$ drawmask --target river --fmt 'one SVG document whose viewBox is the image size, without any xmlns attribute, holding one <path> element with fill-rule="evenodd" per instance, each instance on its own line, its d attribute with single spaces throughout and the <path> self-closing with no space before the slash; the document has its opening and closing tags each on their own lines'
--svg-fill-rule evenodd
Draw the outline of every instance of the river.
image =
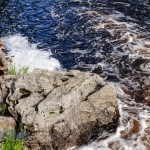
<svg viewBox="0 0 150 150">
<path fill-rule="evenodd" d="M 0 2 L 0 30 L 1 36 L 5 44 L 5 51 L 10 55 L 15 55 L 14 61 L 19 66 L 28 65 L 32 71 L 36 67 L 46 68 L 53 70 L 61 70 L 78 69 L 84 71 L 92 71 L 99 74 L 103 77 L 105 81 L 113 82 L 116 87 L 118 95 L 118 104 L 120 116 L 118 128 L 114 130 L 106 130 L 94 141 L 89 141 L 89 145 L 83 146 L 80 150 L 150 150 L 150 1 L 148 0 L 64 0 L 49 0 L 45 1 L 39 0 L 9 0 Z"/>
</svg>

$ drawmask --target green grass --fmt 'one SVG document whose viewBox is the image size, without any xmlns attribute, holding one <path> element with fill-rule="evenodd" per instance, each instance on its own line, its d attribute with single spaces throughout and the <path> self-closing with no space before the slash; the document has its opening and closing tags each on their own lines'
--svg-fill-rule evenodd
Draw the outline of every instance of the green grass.
<svg viewBox="0 0 150 150">
<path fill-rule="evenodd" d="M 5 142 L 3 142 L 1 146 L 1 150 L 24 150 L 25 149 L 25 145 L 23 140 L 15 139 L 15 137 L 11 136 L 6 136 Z"/>
<path fill-rule="evenodd" d="M 14 64 L 10 64 L 12 65 L 9 65 L 8 70 L 8 74 L 13 75 L 20 75 L 28 73 L 29 69 L 29 67 L 28 66 L 20 67 L 17 68 Z"/>
<path fill-rule="evenodd" d="M 5 114 L 8 110 L 7 104 L 2 104 L 1 108 L 2 106 L 2 114 L 5 115 Z"/>
</svg>

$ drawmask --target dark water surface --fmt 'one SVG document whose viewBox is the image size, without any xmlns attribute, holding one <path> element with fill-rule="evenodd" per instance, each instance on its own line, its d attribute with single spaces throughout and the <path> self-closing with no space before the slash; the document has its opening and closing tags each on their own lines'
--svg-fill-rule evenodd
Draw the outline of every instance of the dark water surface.
<svg viewBox="0 0 150 150">
<path fill-rule="evenodd" d="M 70 0 L 20 0 L 11 0 L 6 2 L 0 3 L 0 30 L 1 36 L 8 36 L 18 34 L 29 38 L 30 43 L 38 43 L 38 47 L 46 50 L 50 49 L 54 58 L 58 59 L 64 69 L 79 69 L 84 71 L 91 70 L 94 72 L 98 73 L 107 81 L 113 81 L 118 89 L 119 101 L 119 107 L 121 115 L 120 124 L 118 128 L 120 134 L 116 133 L 115 142 L 112 139 L 103 146 L 115 150 L 120 148 L 125 149 L 147 150 L 150 149 L 148 134 L 146 131 L 149 130 L 150 124 L 150 120 L 150 59 L 150 0 Z M 99 141 L 95 146 L 91 145 L 95 149 L 102 149 L 98 143 L 103 144 Z M 132 128 L 140 127 L 139 131 L 133 133 Z M 134 143 L 137 140 L 139 144 Z"/>
</svg>

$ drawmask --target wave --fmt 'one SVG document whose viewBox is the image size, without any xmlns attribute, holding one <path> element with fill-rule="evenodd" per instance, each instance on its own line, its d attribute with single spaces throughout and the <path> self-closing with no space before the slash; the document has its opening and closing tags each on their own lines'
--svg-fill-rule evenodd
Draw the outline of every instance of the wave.
<svg viewBox="0 0 150 150">
<path fill-rule="evenodd" d="M 16 35 L 7 36 L 2 38 L 3 41 L 6 49 L 8 50 L 8 55 L 11 56 L 15 56 L 13 59 L 15 65 L 19 67 L 28 66 L 30 71 L 31 71 L 36 68 L 39 68 L 51 70 L 57 70 L 61 69 L 61 66 L 58 60 L 54 58 L 51 57 L 52 54 L 50 50 L 44 51 L 46 50 L 40 49 L 38 49 L 38 44 L 31 44 L 28 40 L 28 38 L 23 36 L 20 34 L 14 34 Z"/>
</svg>

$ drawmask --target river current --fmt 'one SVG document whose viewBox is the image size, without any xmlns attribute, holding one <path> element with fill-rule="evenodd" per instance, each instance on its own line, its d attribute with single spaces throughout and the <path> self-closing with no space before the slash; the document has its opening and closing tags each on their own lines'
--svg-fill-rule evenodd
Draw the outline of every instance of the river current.
<svg viewBox="0 0 150 150">
<path fill-rule="evenodd" d="M 119 124 L 116 130 L 104 130 L 95 141 L 89 141 L 89 144 L 78 149 L 81 150 L 150 150 L 150 1 L 148 0 L 62 0 L 49 0 L 45 1 L 41 0 L 7 0 L 9 1 L 0 0 L 0 33 L 5 45 L 5 51 L 10 55 L 15 55 L 14 60 L 18 66 L 28 65 L 32 71 L 36 67 L 51 69 L 49 70 L 58 70 L 62 69 L 66 70 L 73 69 L 78 69 L 84 71 L 93 71 L 103 77 L 105 81 L 113 82 L 115 84 L 118 95 L 118 104 L 120 116 Z"/>
</svg>

